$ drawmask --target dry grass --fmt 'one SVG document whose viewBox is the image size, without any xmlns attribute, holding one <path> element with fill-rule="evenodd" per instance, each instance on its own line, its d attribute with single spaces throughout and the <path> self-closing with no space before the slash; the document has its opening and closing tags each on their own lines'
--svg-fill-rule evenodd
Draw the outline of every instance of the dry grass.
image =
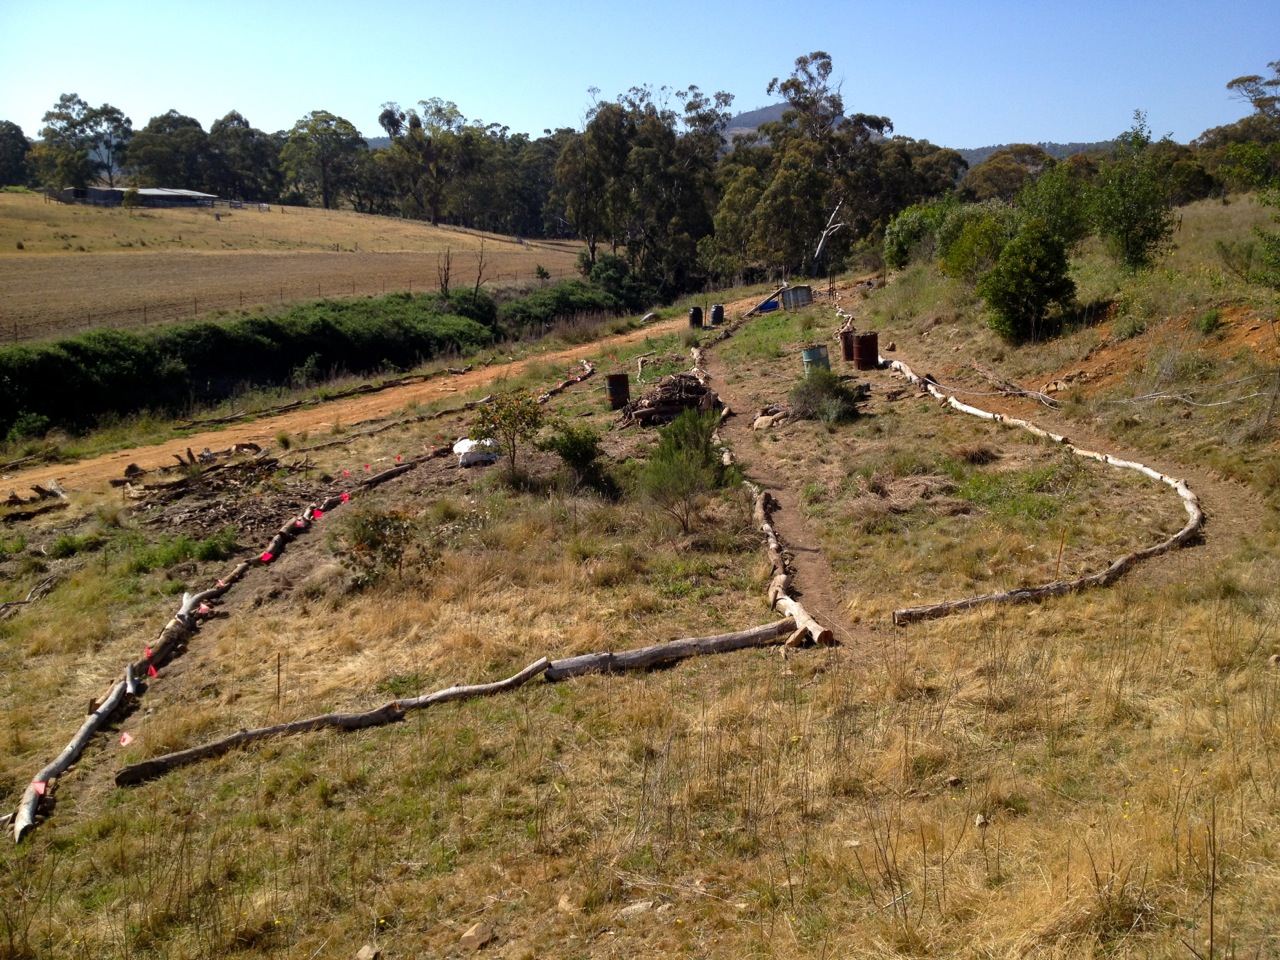
<svg viewBox="0 0 1280 960">
<path fill-rule="evenodd" d="M 485 241 L 487 245 L 516 243 L 511 238 L 458 228 L 432 226 L 425 222 L 335 210 L 274 206 L 268 214 L 251 207 L 243 210 L 192 208 L 130 210 L 54 203 L 37 194 L 0 193 L 0 259 L 14 267 L 24 259 L 44 254 L 113 252 L 134 255 L 147 252 L 183 250 L 207 252 L 306 252 L 437 253 L 451 248 L 455 254 L 471 254 Z M 571 244 L 533 243 L 533 250 L 573 250 Z"/>
<path fill-rule="evenodd" d="M 405 290 L 436 290 L 442 256 L 452 254 L 452 284 L 470 286 L 481 271 L 487 284 L 530 283 L 539 264 L 557 278 L 573 275 L 577 245 L 552 241 L 521 242 L 511 238 L 405 220 L 339 211 L 274 207 L 270 213 L 248 210 L 231 212 L 184 209 L 131 211 L 46 203 L 41 195 L 0 193 L 0 341 L 53 335 L 98 326 L 127 326 L 187 319 L 217 311 L 234 311 L 324 297 L 365 296 Z"/>
<path fill-rule="evenodd" d="M 104 736 L 60 787 L 57 811 L 19 849 L 0 845 L 0 956 L 347 957 L 367 941 L 393 956 L 460 955 L 459 936 L 477 920 L 493 928 L 493 956 L 893 957 L 1189 957 L 1275 955 L 1280 673 L 1267 658 L 1280 647 L 1276 512 L 1206 466 L 1192 437 L 1216 423 L 1206 413 L 1168 421 L 1166 461 L 1195 471 L 1212 514 L 1204 543 L 1142 567 L 1113 589 L 894 629 L 884 623 L 893 606 L 1089 570 L 1180 525 L 1184 515 L 1169 491 L 911 397 L 890 398 L 886 379 L 859 421 L 832 429 L 792 423 L 737 453 L 791 477 L 861 635 L 835 650 L 741 652 L 640 675 L 532 683 L 510 696 L 428 710 L 384 730 L 277 741 L 122 792 L 109 781 L 119 764 L 240 728 L 507 675 L 539 656 L 634 646 L 764 622 L 767 569 L 740 500 L 709 503 L 694 535 L 683 538 L 633 505 L 540 484 L 518 493 L 484 475 L 433 468 L 381 491 L 370 506 L 409 513 L 416 535 L 403 572 L 361 592 L 350 590 L 340 512 L 234 595 L 230 619 L 210 621 L 122 726 L 137 738 L 127 748 Z M 160 573 L 125 582 L 107 551 L 58 562 L 67 580 L 42 605 L 0 625 L 5 670 L 3 784 L 10 798 L 67 736 L 69 719 L 171 608 Z M 744 393 L 777 400 L 799 374 L 790 346 L 830 321 L 816 311 L 803 331 L 793 317 L 771 318 L 719 355 Z M 319 453 L 318 469 L 337 473 L 430 439 L 414 429 Z M 603 406 L 569 390 L 559 408 L 607 430 Z M 640 451 L 648 438 L 609 433 L 606 444 L 616 463 Z M 1245 441 L 1237 458 L 1242 475 L 1266 459 L 1266 442 Z M 915 320 L 881 328 L 913 360 Z M 555 471 L 549 456 L 525 461 L 535 479 Z"/>
</svg>

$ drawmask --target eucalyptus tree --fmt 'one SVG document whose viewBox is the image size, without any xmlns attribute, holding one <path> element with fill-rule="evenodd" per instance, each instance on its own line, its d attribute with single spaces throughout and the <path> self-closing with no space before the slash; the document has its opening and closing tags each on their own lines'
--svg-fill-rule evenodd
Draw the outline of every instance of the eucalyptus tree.
<svg viewBox="0 0 1280 960">
<path fill-rule="evenodd" d="M 321 109 L 308 114 L 299 120 L 291 130 L 281 152 L 282 167 L 289 176 L 305 190 L 318 195 L 325 210 L 335 208 L 349 191 L 357 174 L 359 162 L 368 145 L 351 121 Z"/>
</svg>

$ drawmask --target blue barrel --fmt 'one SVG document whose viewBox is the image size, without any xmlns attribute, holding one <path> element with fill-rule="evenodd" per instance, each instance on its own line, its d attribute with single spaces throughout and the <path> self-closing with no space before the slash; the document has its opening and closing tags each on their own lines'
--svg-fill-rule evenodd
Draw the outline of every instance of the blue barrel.
<svg viewBox="0 0 1280 960">
<path fill-rule="evenodd" d="M 701 329 L 703 326 L 703 309 L 699 306 L 690 307 L 689 314 L 689 327 L 695 329 Z"/>
<path fill-rule="evenodd" d="M 710 318 L 712 327 L 724 323 L 724 304 L 713 304 L 710 309 Z"/>
<path fill-rule="evenodd" d="M 830 370 L 829 354 L 827 346 L 823 344 L 810 346 L 802 350 L 802 359 L 806 378 L 812 369 L 819 367 Z"/>
</svg>

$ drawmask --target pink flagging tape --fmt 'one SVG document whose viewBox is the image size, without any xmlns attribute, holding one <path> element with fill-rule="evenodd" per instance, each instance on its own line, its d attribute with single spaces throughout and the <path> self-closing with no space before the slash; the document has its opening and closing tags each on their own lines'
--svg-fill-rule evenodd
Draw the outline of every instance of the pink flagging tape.
<svg viewBox="0 0 1280 960">
<path fill-rule="evenodd" d="M 149 677 L 156 678 L 158 674 L 154 665 L 152 664 L 148 664 L 147 672 Z"/>
<path fill-rule="evenodd" d="M 202 603 L 198 606 L 197 611 L 200 615 L 207 616 L 212 613 L 212 609 L 205 603 Z"/>
<path fill-rule="evenodd" d="M 313 519 L 316 520 L 320 519 L 323 515 L 323 511 L 318 509 L 313 511 Z"/>
<path fill-rule="evenodd" d="M 47 788 L 47 783 L 44 781 L 33 781 L 32 787 L 38 796 L 44 796 Z"/>
<path fill-rule="evenodd" d="M 119 742 L 121 746 L 127 746 L 135 739 L 127 732 L 122 732 Z"/>
<path fill-rule="evenodd" d="M 274 559 L 274 555 L 270 551 L 266 551 L 261 554 L 260 559 L 262 563 L 269 563 Z"/>
<path fill-rule="evenodd" d="M 345 503 L 350 501 L 350 494 L 346 492 L 342 492 L 340 496 L 341 502 Z"/>
</svg>

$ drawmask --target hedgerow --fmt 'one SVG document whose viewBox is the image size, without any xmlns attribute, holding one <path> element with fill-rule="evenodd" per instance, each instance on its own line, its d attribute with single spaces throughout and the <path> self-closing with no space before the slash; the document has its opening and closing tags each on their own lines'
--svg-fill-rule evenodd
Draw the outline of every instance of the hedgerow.
<svg viewBox="0 0 1280 960">
<path fill-rule="evenodd" d="M 0 411 L 0 437 L 7 435 L 16 424 L 32 422 L 73 430 L 88 428 L 105 416 L 130 414 L 146 409 L 176 415 L 197 404 L 219 401 L 245 386 L 287 385 L 304 364 L 325 374 L 366 374 L 377 370 L 410 368 L 440 355 L 476 349 L 492 342 L 497 310 L 488 294 L 467 291 L 452 296 L 399 294 L 353 301 L 319 301 L 275 315 L 257 314 L 222 322 L 208 321 L 177 325 L 154 331 L 95 330 L 46 344 L 14 346 L 0 351 L 0 390 L 8 401 Z"/>
</svg>

